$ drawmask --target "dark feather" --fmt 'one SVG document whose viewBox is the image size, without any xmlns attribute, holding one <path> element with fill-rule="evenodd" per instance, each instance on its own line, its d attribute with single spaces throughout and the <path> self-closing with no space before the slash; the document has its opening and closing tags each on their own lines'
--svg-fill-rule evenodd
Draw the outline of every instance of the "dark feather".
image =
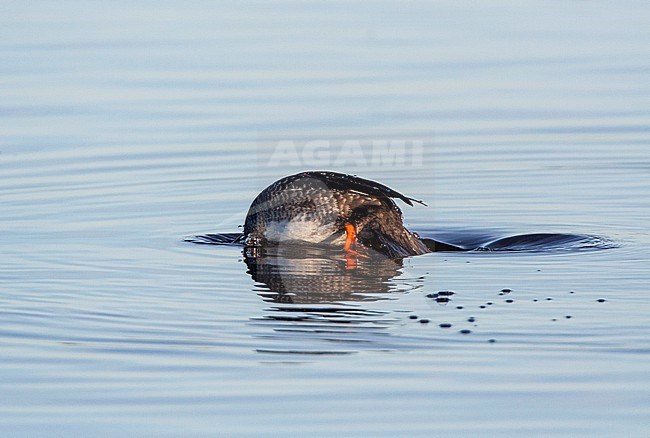
<svg viewBox="0 0 650 438">
<path fill-rule="evenodd" d="M 322 182 L 329 188 L 344 191 L 356 191 L 360 193 L 378 197 L 398 198 L 412 207 L 414 202 L 427 206 L 423 201 L 408 197 L 382 184 L 352 175 L 328 171 L 309 171 L 295 175 L 296 178 L 313 178 Z"/>
</svg>

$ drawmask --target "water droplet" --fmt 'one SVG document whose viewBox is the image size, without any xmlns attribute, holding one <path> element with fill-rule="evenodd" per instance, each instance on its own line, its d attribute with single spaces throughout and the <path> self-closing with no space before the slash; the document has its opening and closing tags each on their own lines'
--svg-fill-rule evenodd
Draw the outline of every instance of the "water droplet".
<svg viewBox="0 0 650 438">
<path fill-rule="evenodd" d="M 409 315 L 409 319 L 414 319 L 412 320 L 418 319 L 418 316 L 416 315 Z"/>
<path fill-rule="evenodd" d="M 459 331 L 462 334 L 470 334 L 471 332 L 471 330 L 467 329 L 463 329 Z"/>
<path fill-rule="evenodd" d="M 475 322 L 476 318 L 472 316 L 468 318 L 467 321 L 470 322 Z"/>
<path fill-rule="evenodd" d="M 450 323 L 443 323 L 439 324 L 439 327 L 444 328 L 448 328 L 452 327 L 452 324 Z"/>
<path fill-rule="evenodd" d="M 419 322 L 422 324 L 426 324 L 430 322 L 429 319 L 423 318 L 422 320 L 421 318 Z"/>
<path fill-rule="evenodd" d="M 509 288 L 503 288 L 501 291 L 501 292 L 506 293 L 506 294 L 511 292 L 512 290 Z"/>
<path fill-rule="evenodd" d="M 512 303 L 515 301 L 512 299 L 508 299 L 504 301 L 507 303 Z"/>
<path fill-rule="evenodd" d="M 606 299 L 602 298 L 598 299 L 597 298 L 597 302 L 601 303 L 606 302 Z"/>
</svg>

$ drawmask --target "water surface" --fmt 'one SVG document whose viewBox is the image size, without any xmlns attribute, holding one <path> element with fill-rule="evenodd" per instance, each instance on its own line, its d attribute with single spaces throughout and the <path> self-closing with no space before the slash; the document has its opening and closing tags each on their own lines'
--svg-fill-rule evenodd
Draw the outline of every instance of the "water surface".
<svg viewBox="0 0 650 438">
<path fill-rule="evenodd" d="M 647 436 L 650 390 L 648 182 L 650 174 L 649 18 L 645 2 L 569 2 L 552 4 L 427 2 L 302 4 L 294 2 L 190 3 L 64 3 L 20 3 L 2 6 L 0 33 L 0 421 L 7 436 L 211 436 L 217 434 L 264 434 L 482 436 Z M 314 168 L 354 173 L 378 181 L 430 205 L 403 208 L 408 226 L 430 237 L 451 238 L 468 245 L 535 233 L 598 236 L 613 244 L 598 250 L 549 250 L 434 253 L 397 261 L 378 259 L 348 270 L 344 260 L 317 252 L 268 254 L 251 262 L 238 247 L 185 243 L 186 236 L 238 231 L 250 202 L 266 185 L 287 174 Z M 372 140 L 405 142 L 405 155 L 372 160 Z M 276 154 L 278 142 L 291 140 L 299 152 L 296 162 Z M 326 156 L 303 155 L 305 143 L 327 141 Z"/>
</svg>

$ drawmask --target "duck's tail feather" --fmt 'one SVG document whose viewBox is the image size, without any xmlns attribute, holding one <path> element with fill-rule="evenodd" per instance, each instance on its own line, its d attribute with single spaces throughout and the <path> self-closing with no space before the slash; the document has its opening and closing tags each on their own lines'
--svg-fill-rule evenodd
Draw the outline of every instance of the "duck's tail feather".
<svg viewBox="0 0 650 438">
<path fill-rule="evenodd" d="M 377 196 L 383 196 L 391 198 L 396 198 L 400 199 L 408 205 L 413 206 L 413 202 L 426 206 L 428 205 L 420 200 L 406 196 L 380 183 L 352 175 L 328 171 L 312 171 L 308 172 L 304 172 L 299 176 L 306 177 L 310 177 L 315 178 L 323 182 L 327 187 L 342 190 L 351 190 L 370 195 Z"/>
</svg>

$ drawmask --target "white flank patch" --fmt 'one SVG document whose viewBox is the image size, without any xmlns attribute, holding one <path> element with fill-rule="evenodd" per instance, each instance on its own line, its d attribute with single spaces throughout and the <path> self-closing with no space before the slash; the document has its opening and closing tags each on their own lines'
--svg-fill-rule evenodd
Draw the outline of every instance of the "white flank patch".
<svg viewBox="0 0 650 438">
<path fill-rule="evenodd" d="M 293 240 L 303 241 L 313 243 L 319 243 L 330 237 L 334 231 L 334 223 L 324 224 L 317 221 L 297 219 L 289 221 L 272 222 L 267 225 L 265 236 L 268 241 L 275 242 L 279 242 Z"/>
</svg>

